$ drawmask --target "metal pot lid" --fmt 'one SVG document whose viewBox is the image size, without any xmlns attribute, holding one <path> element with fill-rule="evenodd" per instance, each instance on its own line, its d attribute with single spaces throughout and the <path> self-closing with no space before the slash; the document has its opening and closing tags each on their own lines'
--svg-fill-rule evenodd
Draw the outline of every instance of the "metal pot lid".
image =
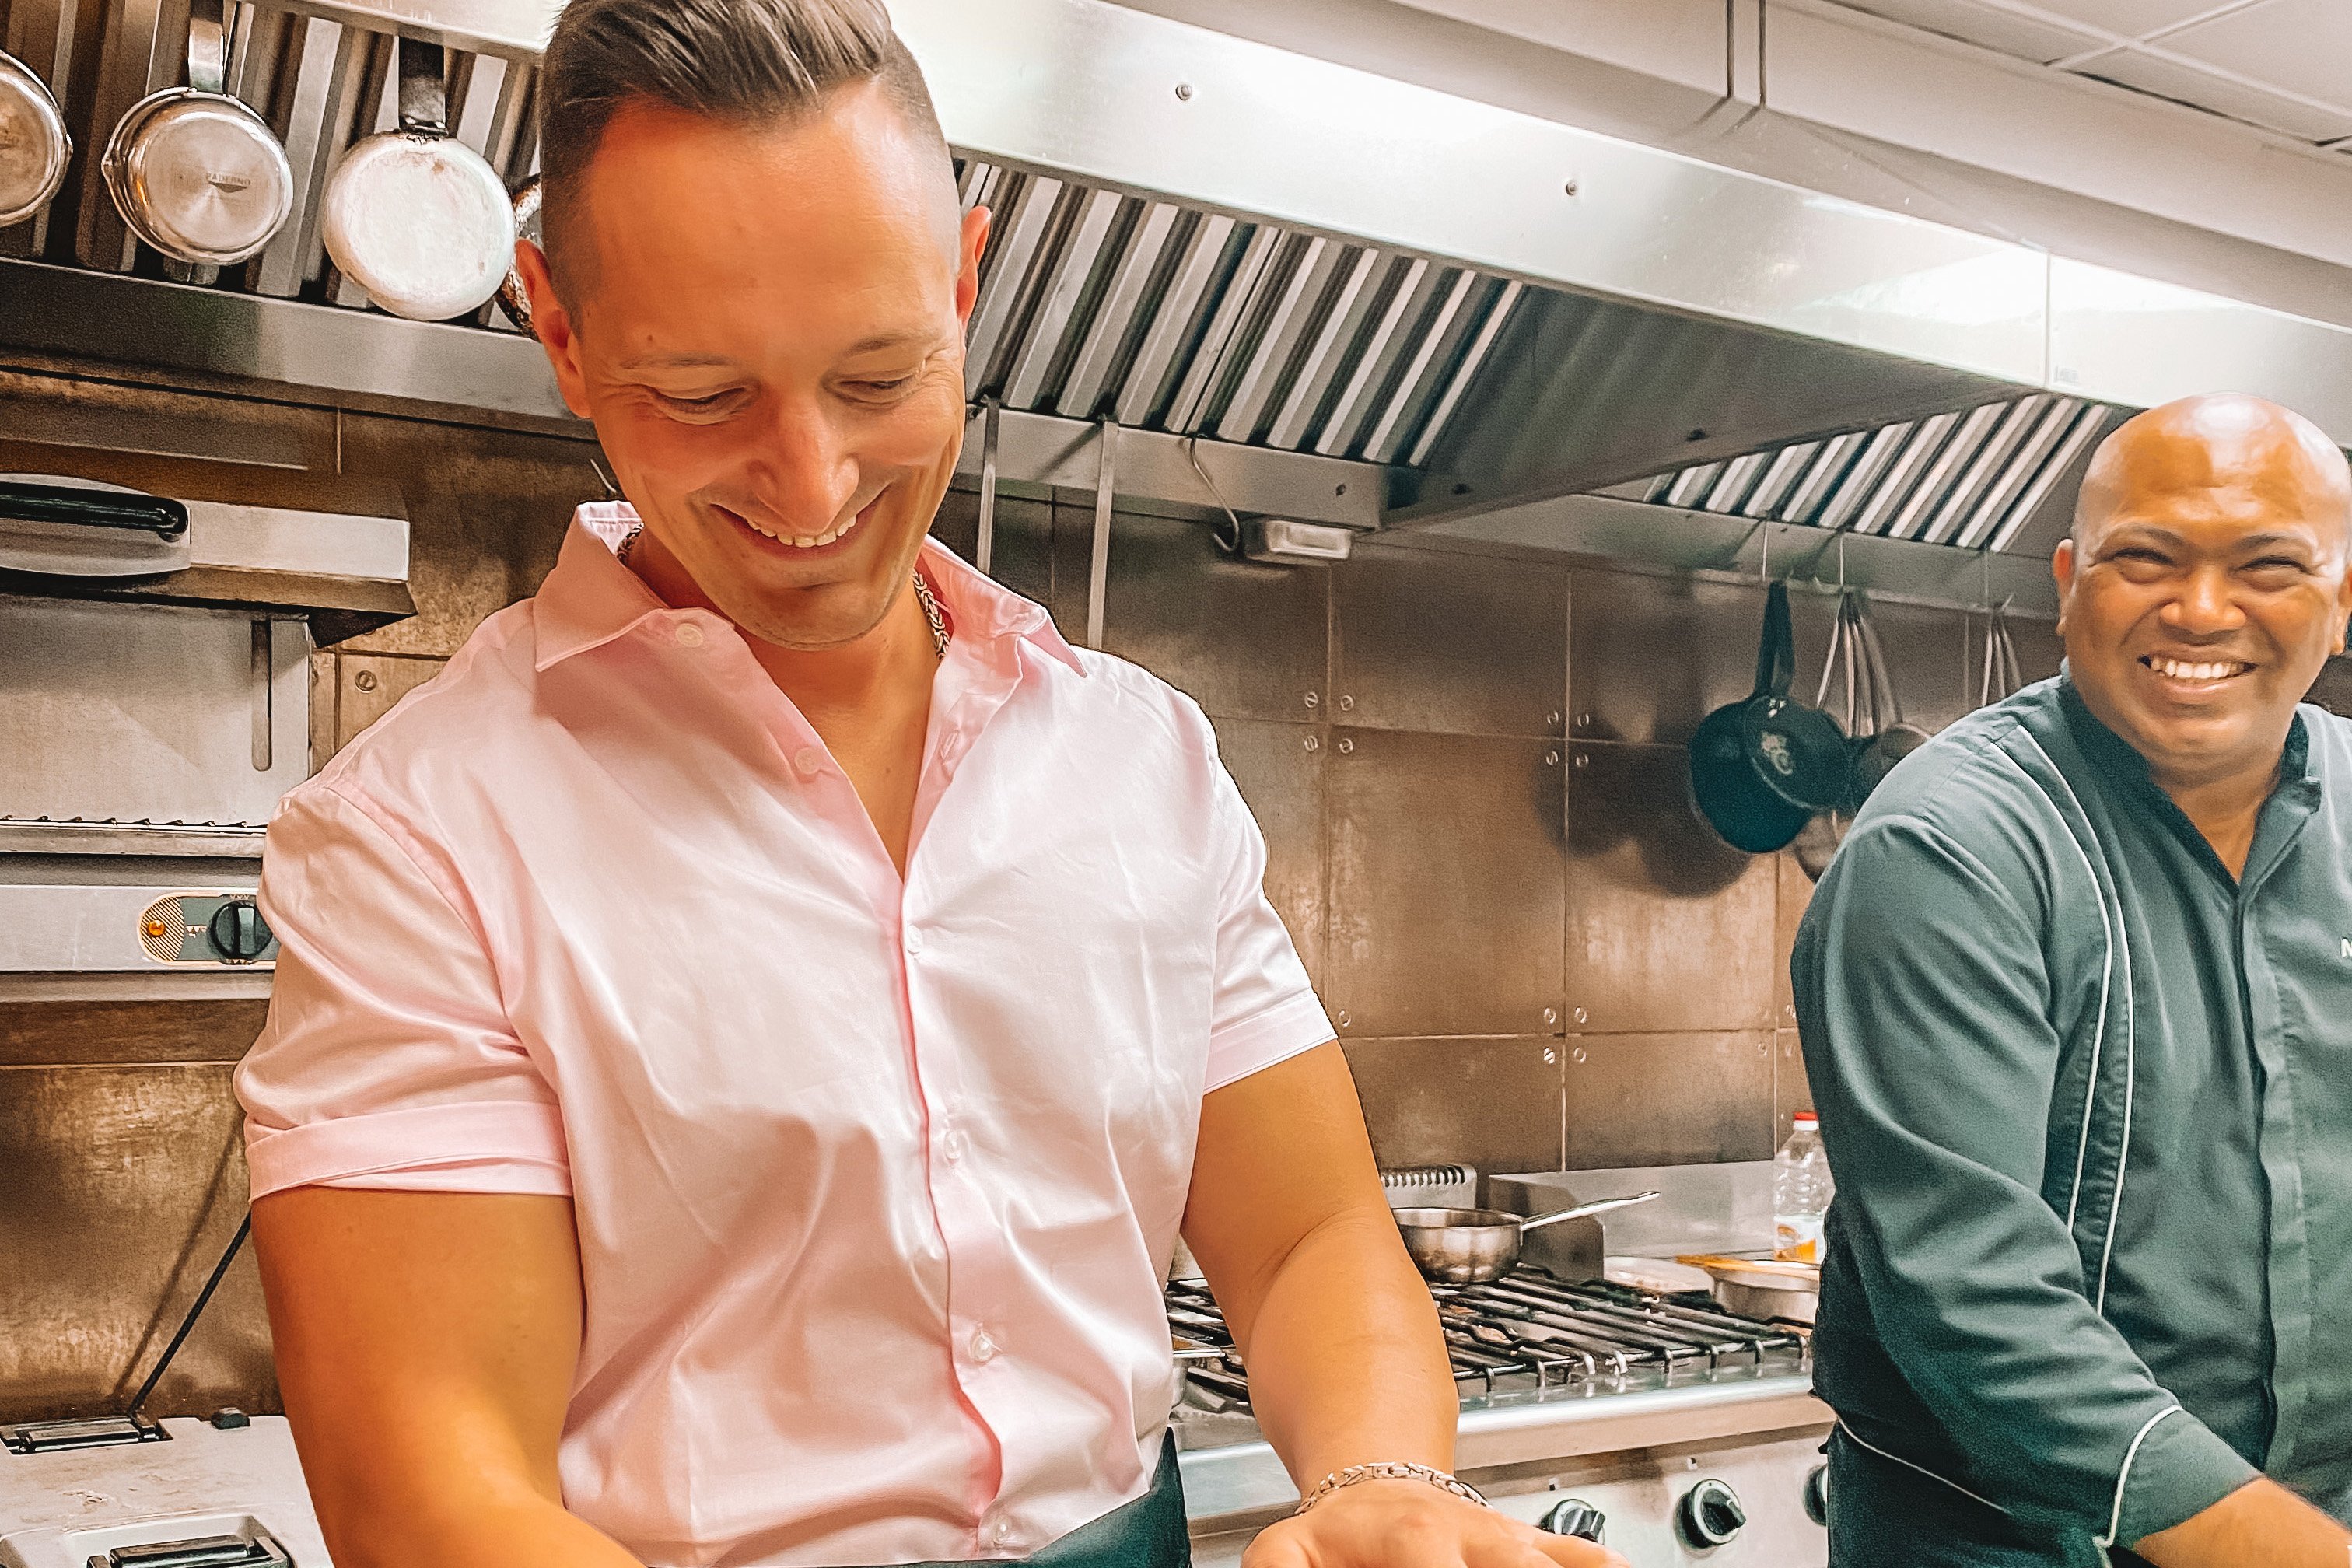
<svg viewBox="0 0 2352 1568">
<path fill-rule="evenodd" d="M 39 77 L 12 56 L 0 52 L 0 227 L 33 216 L 52 199 L 63 184 L 71 154 L 71 142 L 58 104 Z"/>
<path fill-rule="evenodd" d="M 516 232 L 513 207 L 505 184 L 480 154 L 447 136 L 397 131 L 379 133 L 353 146 L 337 167 L 324 192 L 321 235 L 337 267 L 385 310 L 412 320 L 444 321 L 476 310 L 493 297 L 510 267 Z"/>
<path fill-rule="evenodd" d="M 145 242 L 165 255 L 188 263 L 219 265 L 246 260 L 260 251 L 284 225 L 293 207 L 293 179 L 286 153 L 257 113 L 235 98 L 184 88 L 152 95 L 128 111 L 110 139 L 101 164 L 107 185 L 127 225 Z"/>
</svg>

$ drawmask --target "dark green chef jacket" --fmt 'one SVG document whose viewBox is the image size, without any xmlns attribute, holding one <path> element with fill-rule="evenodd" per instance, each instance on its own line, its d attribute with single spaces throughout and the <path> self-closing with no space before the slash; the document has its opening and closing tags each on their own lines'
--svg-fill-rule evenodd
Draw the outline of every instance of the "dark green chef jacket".
<svg viewBox="0 0 2352 1568">
<path fill-rule="evenodd" d="M 1791 964 L 1804 1054 L 1837 1190 L 1827 1225 L 1815 1380 L 1847 1436 L 1940 1520 L 1979 1518 L 1988 1535 L 2031 1542 L 2053 1563 L 2086 1563 L 2199 1512 L 2263 1470 L 2338 1510 L 2352 1475 L 2352 723 L 2303 706 L 2240 880 L 2062 675 L 1961 721 L 1903 764 L 1874 795 L 1816 890 Z"/>
</svg>

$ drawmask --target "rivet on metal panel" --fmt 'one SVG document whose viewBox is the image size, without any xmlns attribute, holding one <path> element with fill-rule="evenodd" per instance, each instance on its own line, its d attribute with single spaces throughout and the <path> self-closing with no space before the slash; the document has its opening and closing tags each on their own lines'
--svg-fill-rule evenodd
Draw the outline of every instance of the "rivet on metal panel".
<svg viewBox="0 0 2352 1568">
<path fill-rule="evenodd" d="M 1546 1026 L 1557 1026 L 1559 1019 L 1557 1009 L 1549 1006 L 1543 1009 L 1543 1020 Z"/>
<path fill-rule="evenodd" d="M 1351 711 L 1354 705 L 1352 695 L 1349 694 L 1342 694 L 1339 700 L 1339 707 L 1341 711 Z"/>
<path fill-rule="evenodd" d="M 1769 1056 L 1770 1051 L 1770 1044 L 1768 1040 L 1758 1044 L 1759 1054 Z"/>
<path fill-rule="evenodd" d="M 1319 705 L 1319 694 L 1312 689 L 1304 694 L 1303 702 L 1305 707 L 1311 710 L 1317 709 Z"/>
<path fill-rule="evenodd" d="M 1559 710 L 1555 710 L 1548 712 L 1545 721 L 1548 727 L 1555 727 L 1559 725 L 1562 716 Z"/>
<path fill-rule="evenodd" d="M 1579 729 L 1589 730 L 1592 727 L 1594 721 L 1593 715 L 1589 712 L 1578 714 L 1576 721 L 1576 724 Z"/>
<path fill-rule="evenodd" d="M 1351 753 L 1355 748 L 1355 743 L 1351 738 L 1343 738 L 1338 743 L 1338 750 L 1344 754 Z"/>
<path fill-rule="evenodd" d="M 1188 101 L 1192 98 L 1194 89 L 1190 82 L 1179 82 L 1174 89 L 1175 96 L 1181 100 Z"/>
<path fill-rule="evenodd" d="M 1558 1054 L 1556 1049 L 1548 1047 L 1542 1053 L 1542 1058 L 1546 1065 L 1555 1065 L 1558 1060 Z"/>
<path fill-rule="evenodd" d="M 1571 1049 L 1570 1055 L 1571 1063 L 1581 1065 L 1589 1060 L 1589 1055 L 1585 1047 L 1579 1047 Z"/>
<path fill-rule="evenodd" d="M 1573 767 L 1580 769 L 1589 768 L 1591 762 L 1591 753 L 1580 751 L 1573 755 Z"/>
<path fill-rule="evenodd" d="M 1557 749 L 1547 752 L 1544 763 L 1548 766 L 1557 766 L 1560 760 L 1560 754 Z"/>
<path fill-rule="evenodd" d="M 1572 1016 L 1575 1023 L 1581 1025 L 1588 1021 L 1588 1014 L 1586 1009 L 1580 1006 L 1572 1010 Z"/>
<path fill-rule="evenodd" d="M 1320 750 L 1319 738 L 1310 734 L 1304 739 L 1304 749 L 1310 753 Z"/>
<path fill-rule="evenodd" d="M 362 669 L 353 676 L 353 685 L 362 691 L 373 691 L 378 687 L 378 678 L 373 671 Z"/>
<path fill-rule="evenodd" d="M 1349 1026 L 1351 1023 L 1350 1014 L 1346 1010 L 1342 1009 L 1336 1012 L 1336 1022 L 1338 1026 L 1343 1028 Z"/>
<path fill-rule="evenodd" d="M 1565 182 L 1563 194 L 1572 198 L 1580 194 L 1580 181 L 1574 176 Z"/>
</svg>

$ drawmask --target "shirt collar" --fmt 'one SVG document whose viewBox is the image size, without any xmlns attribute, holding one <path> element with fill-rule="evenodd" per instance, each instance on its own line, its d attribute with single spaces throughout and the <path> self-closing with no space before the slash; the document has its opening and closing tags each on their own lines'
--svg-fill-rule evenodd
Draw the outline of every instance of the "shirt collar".
<svg viewBox="0 0 2352 1568">
<path fill-rule="evenodd" d="M 558 560 L 533 602 L 537 671 L 617 639 L 649 619 L 695 614 L 667 605 L 614 554 L 639 524 L 635 510 L 626 501 L 602 501 L 579 506 L 561 548 Z M 1083 676 L 1086 668 L 1042 606 L 1007 589 L 971 566 L 934 538 L 925 539 L 919 560 L 958 637 L 991 641 L 1017 637 Z"/>
</svg>

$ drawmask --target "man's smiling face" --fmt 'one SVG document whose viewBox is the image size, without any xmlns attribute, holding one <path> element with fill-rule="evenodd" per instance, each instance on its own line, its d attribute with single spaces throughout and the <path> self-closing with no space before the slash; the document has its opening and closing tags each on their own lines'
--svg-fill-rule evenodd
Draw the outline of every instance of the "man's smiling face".
<svg viewBox="0 0 2352 1568">
<path fill-rule="evenodd" d="M 568 405 L 593 419 L 620 484 L 646 523 L 639 564 L 680 570 L 705 601 L 760 640 L 803 651 L 841 647 L 874 629 L 900 592 L 959 457 L 964 423 L 963 325 L 971 307 L 986 214 L 961 217 L 947 159 L 873 83 L 836 92 L 818 113 L 780 123 L 744 125 L 646 104 L 623 107 L 606 127 L 562 236 L 562 300 L 536 255 L 524 256 L 536 321 Z"/>
<path fill-rule="evenodd" d="M 2062 626 L 2073 682 L 2094 712 L 2146 757 L 2160 784 L 2193 785 L 2274 767 L 2296 706 L 2331 654 L 2343 651 L 2352 597 L 2347 565 L 2352 489 L 2342 455 L 2301 417 L 2252 398 L 2221 396 L 2187 400 L 2136 416 L 2103 447 L 2085 482 L 2074 537 L 2060 546 L 2054 563 L 2062 595 Z"/>
</svg>

